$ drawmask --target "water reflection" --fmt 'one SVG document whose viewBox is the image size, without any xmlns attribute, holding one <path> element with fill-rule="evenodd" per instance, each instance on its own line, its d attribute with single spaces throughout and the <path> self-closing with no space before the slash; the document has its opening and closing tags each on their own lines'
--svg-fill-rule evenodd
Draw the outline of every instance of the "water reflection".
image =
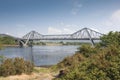
<svg viewBox="0 0 120 80">
<path fill-rule="evenodd" d="M 10 58 L 19 57 L 21 57 L 25 59 L 26 60 L 28 60 L 34 62 L 34 63 L 36 66 L 51 65 L 56 64 L 60 61 L 65 57 L 68 56 L 73 55 L 75 51 L 76 51 L 78 46 L 33 46 L 32 48 L 30 47 L 24 48 L 12 47 L 8 47 L 3 50 L 0 50 L 0 55 L 3 55 Z"/>
</svg>

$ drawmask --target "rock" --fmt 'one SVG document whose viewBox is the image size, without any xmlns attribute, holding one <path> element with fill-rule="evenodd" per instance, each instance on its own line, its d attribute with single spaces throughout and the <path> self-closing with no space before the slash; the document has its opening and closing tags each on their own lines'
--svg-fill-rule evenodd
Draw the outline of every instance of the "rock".
<svg viewBox="0 0 120 80">
<path fill-rule="evenodd" d="M 60 70 L 58 76 L 57 75 L 58 78 L 66 74 L 67 74 L 67 70 Z"/>
</svg>

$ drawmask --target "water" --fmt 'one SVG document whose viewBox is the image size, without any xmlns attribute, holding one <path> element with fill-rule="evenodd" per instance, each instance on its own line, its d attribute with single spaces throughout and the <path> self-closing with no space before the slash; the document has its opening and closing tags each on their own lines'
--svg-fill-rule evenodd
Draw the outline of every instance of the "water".
<svg viewBox="0 0 120 80">
<path fill-rule="evenodd" d="M 36 66 L 39 66 L 52 65 L 56 64 L 62 60 L 67 56 L 70 56 L 74 54 L 75 52 L 76 51 L 77 51 L 78 46 L 33 46 L 32 48 L 30 47 L 25 48 L 13 47 L 8 47 L 3 50 L 0 50 L 0 55 L 2 55 L 9 58 L 21 57 L 25 59 L 26 60 L 33 61 Z"/>
</svg>

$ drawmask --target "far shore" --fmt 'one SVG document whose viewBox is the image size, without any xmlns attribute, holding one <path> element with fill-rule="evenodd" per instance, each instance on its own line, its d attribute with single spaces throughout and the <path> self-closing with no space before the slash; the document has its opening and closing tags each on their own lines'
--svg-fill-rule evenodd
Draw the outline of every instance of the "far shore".
<svg viewBox="0 0 120 80">
<path fill-rule="evenodd" d="M 20 45 L 1 45 L 4 47 L 18 47 Z"/>
<path fill-rule="evenodd" d="M 65 46 L 63 44 L 57 43 L 47 43 L 44 45 L 38 45 L 40 44 L 36 45 L 37 44 L 34 45 L 33 43 L 33 46 Z M 2 45 L 2 47 L 19 47 L 19 45 L 9 45 L 6 44 Z M 72 45 L 70 44 L 66 46 Z"/>
</svg>

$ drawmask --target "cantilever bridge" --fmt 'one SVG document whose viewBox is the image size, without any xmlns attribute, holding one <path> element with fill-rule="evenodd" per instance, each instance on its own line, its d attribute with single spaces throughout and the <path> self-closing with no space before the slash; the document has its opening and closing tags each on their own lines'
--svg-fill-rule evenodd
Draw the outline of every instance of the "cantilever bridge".
<svg viewBox="0 0 120 80">
<path fill-rule="evenodd" d="M 66 34 L 62 35 L 64 34 L 60 35 L 43 35 L 35 31 L 32 31 L 28 33 L 21 38 L 18 38 L 19 43 L 23 46 L 27 46 L 28 43 L 33 41 L 36 40 L 90 40 L 92 45 L 94 45 L 94 40 L 100 40 L 100 37 L 104 35 L 104 34 L 101 33 L 91 29 L 87 28 L 84 28 L 72 34 Z"/>
</svg>

